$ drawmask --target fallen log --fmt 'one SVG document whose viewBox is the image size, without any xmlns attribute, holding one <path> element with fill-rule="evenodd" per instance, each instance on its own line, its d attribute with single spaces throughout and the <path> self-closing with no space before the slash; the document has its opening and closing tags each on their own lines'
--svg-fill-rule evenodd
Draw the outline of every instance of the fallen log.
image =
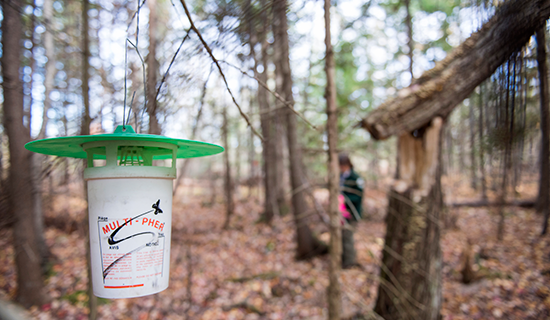
<svg viewBox="0 0 550 320">
<path fill-rule="evenodd" d="M 426 72 L 408 87 L 399 91 L 396 97 L 382 104 L 361 121 L 360 125 L 369 131 L 375 139 L 385 139 L 391 136 L 420 129 L 429 124 L 434 117 L 439 116 L 444 118 L 480 84 L 486 79 L 515 52 L 519 50 L 527 43 L 538 27 L 543 25 L 550 16 L 550 0 L 511 0 L 504 3 L 490 20 L 477 32 L 473 34 L 463 43 L 449 54 L 432 69 Z"/>
<path fill-rule="evenodd" d="M 487 200 L 483 200 L 467 202 L 462 202 L 447 204 L 448 207 L 456 208 L 461 207 L 495 207 L 503 205 L 504 206 L 509 206 L 527 208 L 534 208 L 536 203 L 536 199 L 531 199 L 527 200 L 514 200 L 503 204 L 499 201 L 495 201 L 491 202 Z"/>
</svg>

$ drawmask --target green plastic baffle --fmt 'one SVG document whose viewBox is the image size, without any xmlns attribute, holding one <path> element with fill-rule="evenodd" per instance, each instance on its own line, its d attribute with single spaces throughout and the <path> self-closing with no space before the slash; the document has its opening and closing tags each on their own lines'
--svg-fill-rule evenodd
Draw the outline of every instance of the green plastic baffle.
<svg viewBox="0 0 550 320">
<path fill-rule="evenodd" d="M 169 278 L 172 200 L 173 181 L 176 177 L 176 159 L 201 157 L 220 153 L 225 150 L 220 146 L 203 142 L 179 139 L 147 134 L 137 134 L 131 126 L 118 126 L 112 134 L 52 138 L 34 141 L 24 145 L 28 150 L 38 153 L 63 157 L 83 158 L 87 159 L 87 167 L 84 172 L 84 178 L 87 182 L 92 279 L 94 294 L 99 297 L 112 299 L 137 297 L 153 294 L 165 290 L 168 286 Z"/>
</svg>

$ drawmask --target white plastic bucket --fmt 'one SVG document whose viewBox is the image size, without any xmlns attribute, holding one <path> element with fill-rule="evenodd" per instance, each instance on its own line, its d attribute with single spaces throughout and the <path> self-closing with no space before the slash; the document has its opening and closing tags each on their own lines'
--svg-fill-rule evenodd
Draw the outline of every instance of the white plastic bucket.
<svg viewBox="0 0 550 320">
<path fill-rule="evenodd" d="M 171 225 L 172 205 L 172 181 L 176 176 L 174 146 L 155 143 L 174 155 L 171 167 L 158 167 L 152 166 L 151 154 L 146 162 L 146 166 L 121 166 L 118 159 L 121 158 L 121 148 L 129 146 L 148 147 L 143 143 L 136 143 L 132 141 L 109 141 L 98 148 L 98 142 L 83 145 L 89 155 L 98 150 L 106 150 L 106 165 L 102 167 L 93 167 L 93 160 L 88 156 L 88 166 L 83 177 L 87 180 L 92 280 L 94 294 L 99 297 L 111 299 L 139 297 L 156 293 L 167 289 L 169 282 Z"/>
</svg>

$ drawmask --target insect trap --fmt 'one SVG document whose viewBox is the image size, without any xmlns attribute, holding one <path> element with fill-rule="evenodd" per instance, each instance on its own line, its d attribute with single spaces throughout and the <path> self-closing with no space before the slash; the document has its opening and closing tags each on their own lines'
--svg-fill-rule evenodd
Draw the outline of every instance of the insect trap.
<svg viewBox="0 0 550 320">
<path fill-rule="evenodd" d="M 53 138 L 34 141 L 24 145 L 28 150 L 38 153 L 63 157 L 83 158 L 87 159 L 87 167 L 84 171 L 84 178 L 87 184 L 88 194 L 89 229 L 93 291 L 96 296 L 109 299 L 138 297 L 157 293 L 168 288 L 169 277 L 173 179 L 176 179 L 176 159 L 200 157 L 221 153 L 224 149 L 217 145 L 196 141 L 176 139 L 155 135 L 135 133 L 131 126 L 118 126 L 113 134 Z"/>
</svg>

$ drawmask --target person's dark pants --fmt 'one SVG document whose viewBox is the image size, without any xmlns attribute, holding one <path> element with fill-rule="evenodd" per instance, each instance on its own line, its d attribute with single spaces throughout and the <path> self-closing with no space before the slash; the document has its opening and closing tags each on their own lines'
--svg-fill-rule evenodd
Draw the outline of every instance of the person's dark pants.
<svg viewBox="0 0 550 320">
<path fill-rule="evenodd" d="M 355 221 L 350 223 L 346 223 L 342 228 L 342 244 L 343 248 L 342 253 L 342 268 L 348 268 L 354 266 L 356 263 L 355 258 L 356 260 L 356 254 L 354 246 L 354 242 L 353 235 L 355 227 Z"/>
</svg>

